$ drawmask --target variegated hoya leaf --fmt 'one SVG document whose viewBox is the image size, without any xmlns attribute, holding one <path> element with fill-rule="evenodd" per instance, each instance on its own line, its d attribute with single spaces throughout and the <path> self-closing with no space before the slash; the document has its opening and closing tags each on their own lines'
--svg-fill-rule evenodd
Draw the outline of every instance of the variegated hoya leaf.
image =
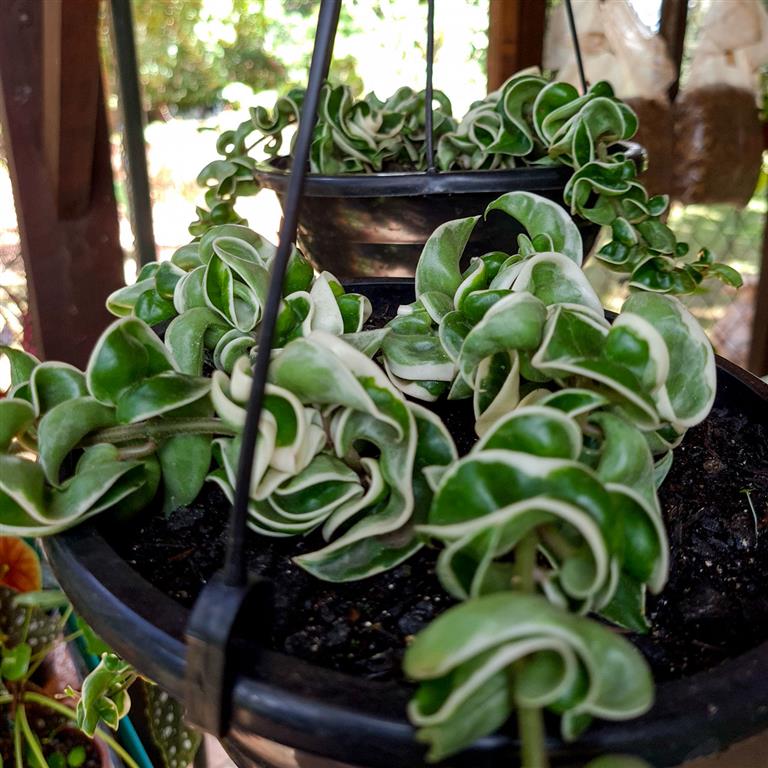
<svg viewBox="0 0 768 768">
<path fill-rule="evenodd" d="M 430 745 L 429 760 L 441 760 L 501 726 L 518 706 L 547 708 L 562 717 L 561 731 L 566 741 L 576 738 L 594 716 L 612 721 L 636 717 L 649 709 L 653 700 L 652 678 L 646 662 L 627 640 L 594 622 L 569 613 L 536 596 L 506 592 L 475 599 L 449 609 L 417 636 L 405 654 L 404 669 L 407 675 L 421 684 L 408 709 L 411 720 L 419 728 L 418 737 Z"/>
<path fill-rule="evenodd" d="M 645 632 L 644 593 L 664 588 L 670 554 L 657 493 L 684 432 L 707 416 L 716 391 L 712 346 L 681 303 L 667 294 L 691 292 L 710 274 L 735 284 L 739 279 L 703 251 L 694 262 L 661 219 L 669 200 L 648 195 L 636 178 L 636 166 L 613 145 L 634 135 L 637 119 L 603 81 L 584 94 L 529 71 L 514 77 L 456 121 L 443 94 L 434 93 L 438 165 L 445 169 L 511 168 L 520 163 L 564 164 L 574 169 L 564 194 L 573 214 L 611 228 L 612 239 L 597 255 L 610 267 L 629 274 L 633 293 L 612 325 L 580 268 L 583 247 L 578 225 L 560 205 L 526 191 L 504 194 L 484 212 L 513 217 L 525 230 L 515 242 L 467 261 L 463 253 L 481 214 L 445 223 L 428 239 L 416 270 L 415 297 L 382 329 L 365 328 L 373 307 L 365 296 L 347 292 L 331 273 L 317 273 L 295 248 L 285 275 L 251 477 L 248 526 L 261 536 L 286 537 L 315 533 L 319 548 L 295 558 L 300 567 L 328 582 L 362 579 L 398 565 L 430 541 L 439 545 L 436 572 L 447 592 L 461 601 L 416 637 L 405 656 L 405 673 L 421 684 L 408 710 L 433 761 L 447 757 L 503 724 L 516 708 L 561 714 L 564 738 L 574 739 L 594 717 L 624 719 L 646 711 L 653 696 L 648 670 L 638 653 L 619 636 L 584 616 L 591 611 L 629 630 Z M 199 209 L 195 241 L 179 249 L 169 262 L 143 267 L 135 284 L 111 295 L 107 305 L 118 318 L 97 341 L 86 371 L 3 348 L 11 366 L 12 388 L 0 405 L 0 534 L 34 536 L 56 533 L 106 510 L 119 518 L 154 504 L 166 514 L 194 500 L 206 479 L 218 484 L 232 502 L 252 381 L 251 356 L 259 335 L 276 247 L 244 225 L 231 206 L 239 193 L 255 190 L 249 137 L 256 131 L 273 158 L 283 145 L 282 130 L 298 120 L 304 93 L 296 89 L 280 99 L 273 112 L 254 108 L 248 121 L 218 141 L 223 157 L 201 173 L 210 210 Z M 311 155 L 312 171 L 343 173 L 425 163 L 424 95 L 403 88 L 384 103 L 372 95 L 355 102 L 346 86 L 323 90 Z M 103 659 L 77 709 L 87 730 L 100 718 L 114 727 L 126 709 L 119 660 Z M 412 400 L 432 401 L 472 399 L 478 442 L 462 459 L 440 417 Z"/>
</svg>

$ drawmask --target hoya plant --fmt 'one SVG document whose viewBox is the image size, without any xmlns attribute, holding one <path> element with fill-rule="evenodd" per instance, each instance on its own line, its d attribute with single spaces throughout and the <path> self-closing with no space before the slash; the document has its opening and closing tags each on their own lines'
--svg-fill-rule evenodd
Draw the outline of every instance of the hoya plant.
<svg viewBox="0 0 768 768">
<path fill-rule="evenodd" d="M 479 215 L 446 223 L 429 238 L 416 269 L 415 298 L 384 325 L 370 325 L 371 306 L 364 296 L 348 293 L 331 274 L 315 274 L 298 251 L 293 253 L 284 284 L 249 492 L 248 525 L 257 536 L 289 538 L 314 534 L 318 547 L 295 558 L 298 566 L 325 581 L 354 581 L 388 570 L 427 545 L 435 549 L 437 578 L 456 603 L 415 638 L 405 653 L 404 672 L 419 685 L 407 712 L 432 760 L 444 759 L 494 730 L 516 713 L 524 768 L 546 767 L 542 712 L 560 716 L 562 738 L 572 741 L 596 718 L 619 720 L 638 716 L 653 704 L 653 684 L 647 664 L 629 641 L 606 625 L 646 632 L 645 594 L 664 588 L 670 552 L 657 493 L 686 429 L 705 419 L 715 397 L 715 360 L 708 340 L 679 300 L 663 292 L 636 289 L 612 323 L 580 268 L 583 250 L 578 228 L 564 208 L 535 195 L 515 191 L 488 206 L 520 222 L 527 234 L 467 263 L 463 251 Z M 118 318 L 98 340 L 85 372 L 8 349 L 14 384 L 0 404 L 0 533 L 50 535 L 102 512 L 124 519 L 154 504 L 162 515 L 194 499 L 207 479 L 232 499 L 251 384 L 251 365 L 275 247 L 240 224 L 218 225 L 108 300 Z M 429 405 L 439 399 L 467 401 L 478 439 L 460 458 L 453 437 Z M 597 760 L 595 767 L 636 766 L 631 758 Z"/>
<path fill-rule="evenodd" d="M 639 123 L 633 110 L 616 97 L 606 80 L 595 83 L 582 95 L 570 84 L 545 78 L 535 70 L 526 70 L 513 76 L 497 90 L 473 104 L 461 121 L 453 117 L 450 101 L 441 91 L 435 91 L 433 104 L 436 165 L 442 171 L 502 170 L 523 166 L 565 166 L 573 170 L 563 196 L 573 215 L 611 229 L 611 240 L 598 250 L 596 257 L 613 270 L 628 276 L 630 286 L 663 293 L 684 294 L 695 292 L 704 279 L 711 277 L 737 287 L 741 282 L 738 272 L 716 261 L 706 249 L 690 258 L 687 245 L 679 242 L 664 220 L 670 202 L 666 195 L 649 196 L 638 176 L 637 165 L 622 152 L 621 143 L 634 137 Z M 310 173 L 325 175 L 426 170 L 425 94 L 403 87 L 383 102 L 372 93 L 355 100 L 349 86 L 327 84 L 322 91 L 310 157 Z M 203 233 L 210 225 L 242 221 L 234 207 L 238 197 L 258 192 L 257 169 L 284 169 L 290 162 L 291 146 L 286 137 L 299 121 L 305 91 L 296 88 L 277 100 L 272 112 L 260 106 L 251 109 L 249 117 L 234 130 L 222 132 L 216 147 L 222 157 L 206 165 L 197 179 L 205 189 L 206 208 L 198 208 L 198 221 L 190 227 L 193 234 Z M 259 164 L 253 155 L 257 150 L 267 159 Z"/>
</svg>

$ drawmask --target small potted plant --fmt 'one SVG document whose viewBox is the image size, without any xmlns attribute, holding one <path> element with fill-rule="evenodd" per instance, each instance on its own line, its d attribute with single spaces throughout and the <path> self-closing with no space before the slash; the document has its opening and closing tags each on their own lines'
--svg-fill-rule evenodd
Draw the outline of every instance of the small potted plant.
<svg viewBox="0 0 768 768">
<path fill-rule="evenodd" d="M 700 667 L 689 683 L 661 684 L 656 710 L 649 664 L 622 632 L 631 632 L 648 654 L 669 650 L 647 639 L 646 593 L 660 593 L 669 577 L 671 551 L 658 494 L 686 432 L 706 419 L 716 396 L 715 357 L 703 332 L 671 292 L 685 290 L 711 272 L 730 274 L 705 254 L 691 265 L 673 260 L 683 250 L 658 218 L 660 205 L 619 181 L 595 195 L 592 180 L 573 175 L 573 203 L 593 212 L 620 211 L 603 259 L 632 273 L 635 291 L 612 324 L 579 267 L 584 250 L 578 227 L 560 205 L 526 192 L 506 193 L 489 206 L 526 229 L 510 253 L 494 250 L 462 266 L 465 247 L 480 216 L 447 222 L 428 239 L 412 281 L 343 285 L 327 272 L 316 274 L 297 250 L 287 269 L 250 491 L 249 544 L 253 569 L 275 583 L 274 626 L 253 625 L 254 661 L 239 673 L 229 745 L 242 763 L 276 765 L 302 752 L 357 766 L 422 766 L 426 758 L 457 766 L 509 764 L 518 749 L 524 767 L 583 764 L 602 752 L 637 752 L 655 761 L 677 759 L 715 732 L 731 741 L 754 730 L 755 675 L 765 668 L 764 635 L 735 651 L 732 668 Z M 192 599 L 214 568 L 225 537 L 222 523 L 232 492 L 251 379 L 249 356 L 262 313 L 274 246 L 241 224 L 214 225 L 167 263 L 145 268 L 137 284 L 112 295 L 108 306 L 121 317 L 101 335 L 85 372 L 9 350 L 14 387 L 0 407 L 4 428 L 0 458 L 0 531 L 42 536 L 80 527 L 50 541 L 49 550 L 63 586 L 96 629 L 144 673 L 181 695 L 184 647 L 179 638 Z M 720 369 L 733 418 L 758 441 L 765 430 L 765 388 L 745 375 Z M 661 737 L 671 704 L 695 717 L 702 701 L 712 701 L 716 714 L 669 740 Z M 593 719 L 621 721 L 648 713 L 637 727 L 589 726 Z M 767 492 L 763 464 L 752 473 L 754 495 Z M 749 672 L 735 702 L 725 683 Z M 543 711 L 560 718 L 560 737 L 544 726 Z M 507 730 L 491 735 L 515 713 L 519 741 Z M 599 758 L 595 765 L 637 765 L 629 758 Z M 401 598 L 415 590 L 420 600 L 403 614 Z M 675 501 L 684 507 L 692 486 L 683 485 Z M 104 526 L 81 524 L 103 511 Z M 734 501 L 723 493 L 721 516 Z M 722 475 L 721 490 L 735 481 Z"/>
<path fill-rule="evenodd" d="M 66 640 L 62 637 L 72 610 L 63 594 L 57 589 L 42 590 L 41 569 L 36 552 L 20 538 L 0 536 L 0 713 L 0 764 L 41 768 L 83 768 L 114 765 L 104 746 L 114 749 L 128 767 L 137 765 L 115 739 L 97 725 L 103 721 L 115 728 L 120 716 L 126 715 L 126 707 L 113 706 L 114 717 L 110 719 L 110 709 L 99 705 L 105 699 L 90 684 L 91 700 L 87 707 L 70 705 L 63 691 L 69 683 L 61 671 L 63 658 L 56 650 L 75 638 L 77 632 Z M 87 735 L 79 729 L 81 714 L 88 709 Z M 127 685 L 131 680 L 126 678 L 121 681 Z"/>
</svg>

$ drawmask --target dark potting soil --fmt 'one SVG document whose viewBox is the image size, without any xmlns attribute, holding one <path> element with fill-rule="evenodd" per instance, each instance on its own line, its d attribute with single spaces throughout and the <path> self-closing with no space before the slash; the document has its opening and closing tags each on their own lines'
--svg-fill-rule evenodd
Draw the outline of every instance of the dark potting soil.
<svg viewBox="0 0 768 768">
<path fill-rule="evenodd" d="M 648 596 L 648 615 L 653 627 L 648 635 L 631 637 L 648 659 L 658 681 L 685 676 L 713 666 L 768 640 L 768 425 L 745 416 L 723 386 L 707 421 L 688 432 L 660 494 L 672 550 L 669 582 L 661 596 Z M 273 582 L 275 597 L 274 621 L 265 642 L 273 649 L 326 667 L 374 679 L 400 679 L 400 661 L 408 639 L 453 602 L 442 590 L 433 572 L 437 551 L 426 548 L 400 567 L 357 583 L 331 585 L 314 579 L 292 563 L 291 557 L 323 546 L 318 533 L 299 539 L 268 539 L 249 532 L 247 543 L 249 571 Z M 111 542 L 123 557 L 152 584 L 186 606 L 191 606 L 201 587 L 223 563 L 229 507 L 220 491 L 208 484 L 195 505 L 178 509 L 166 520 L 156 514 Z M 451 410 L 457 423 L 447 425 L 466 435 L 467 415 Z"/>
<path fill-rule="evenodd" d="M 77 747 L 82 747 L 85 751 L 85 758 L 81 768 L 102 768 L 103 763 L 98 749 L 93 742 L 76 729 L 68 725 L 68 721 L 63 717 L 39 707 L 28 705 L 26 708 L 30 726 L 40 741 L 43 753 L 49 765 L 66 765 L 67 756 Z M 0 713 L 0 757 L 3 765 L 14 765 L 13 739 L 11 726 L 4 713 Z M 54 758 L 57 753 L 60 757 Z"/>
</svg>

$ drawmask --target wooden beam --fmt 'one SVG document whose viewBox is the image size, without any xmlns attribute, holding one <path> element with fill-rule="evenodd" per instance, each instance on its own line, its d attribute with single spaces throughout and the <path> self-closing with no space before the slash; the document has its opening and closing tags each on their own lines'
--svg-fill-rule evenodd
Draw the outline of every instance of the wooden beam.
<svg viewBox="0 0 768 768">
<path fill-rule="evenodd" d="M 90 52 L 92 67 L 88 68 L 98 97 L 94 116 L 92 162 L 86 206 L 79 217 L 65 220 L 59 215 L 58 196 L 53 192 L 43 140 L 44 95 L 43 61 L 51 57 L 43 54 L 43 10 L 50 0 L 0 0 L 0 117 L 10 168 L 30 298 L 30 307 L 37 346 L 44 358 L 64 360 L 83 367 L 93 344 L 110 319 L 103 305 L 107 294 L 122 284 L 122 253 L 120 249 L 107 126 L 95 45 L 92 37 L 97 32 L 93 26 L 84 29 L 67 43 Z M 98 0 L 63 0 L 62 19 L 79 5 L 97 6 Z M 61 111 L 63 129 L 69 136 L 70 126 L 66 121 L 69 109 Z M 66 148 L 59 139 L 58 147 Z"/>
<path fill-rule="evenodd" d="M 542 59 L 547 0 L 490 0 L 487 63 L 488 91 L 495 90 L 510 76 L 521 69 L 531 66 L 541 66 Z"/>
<path fill-rule="evenodd" d="M 90 202 L 99 84 L 98 31 L 98 1 L 45 0 L 41 5 L 43 24 L 42 66 L 43 70 L 43 138 L 45 154 L 59 213 L 64 218 L 76 218 L 86 211 Z"/>
<path fill-rule="evenodd" d="M 670 99 L 674 100 L 679 89 L 679 82 L 681 66 L 684 50 L 688 10 L 688 0 L 663 0 L 661 11 L 659 32 L 666 42 L 670 57 L 675 68 L 676 78 L 670 87 L 669 92 Z"/>
<path fill-rule="evenodd" d="M 753 327 L 749 361 L 749 369 L 758 376 L 768 376 L 768 216 L 766 218 L 763 240 L 762 261 L 760 276 L 755 297 Z"/>
</svg>

